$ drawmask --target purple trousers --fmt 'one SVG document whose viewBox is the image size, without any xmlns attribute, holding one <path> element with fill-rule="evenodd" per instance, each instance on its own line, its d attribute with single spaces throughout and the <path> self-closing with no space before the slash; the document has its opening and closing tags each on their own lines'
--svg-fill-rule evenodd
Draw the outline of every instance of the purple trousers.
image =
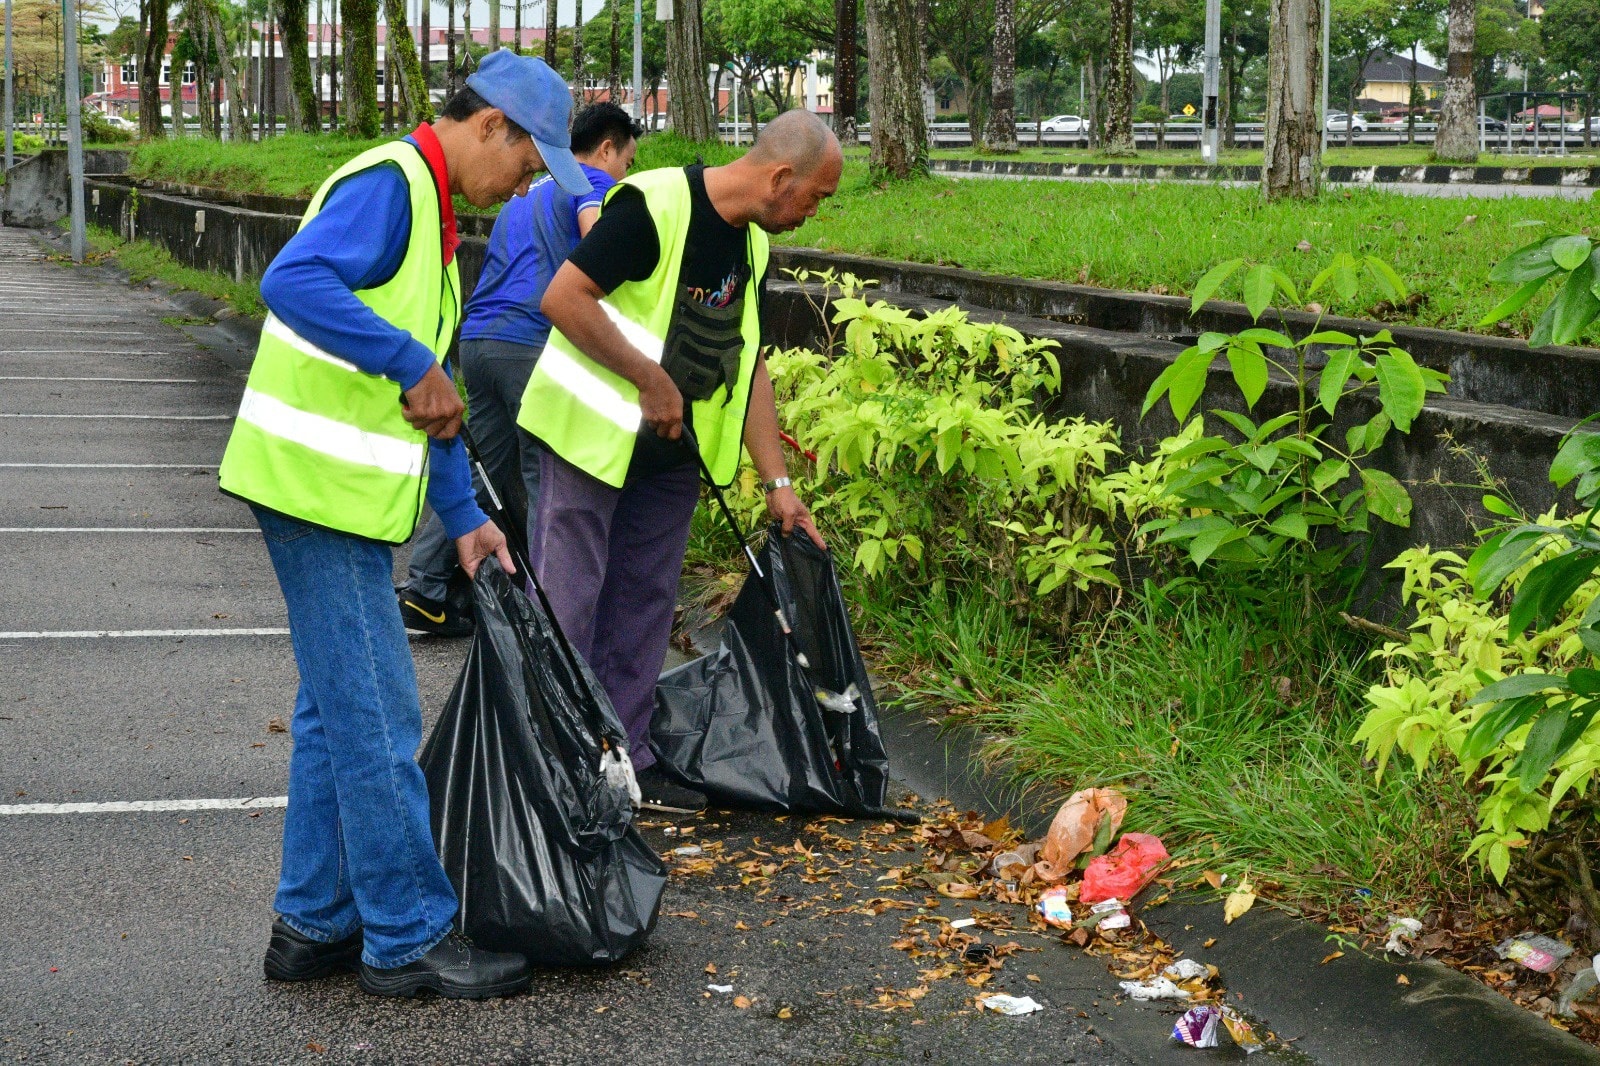
<svg viewBox="0 0 1600 1066">
<path fill-rule="evenodd" d="M 627 734 L 629 755 L 636 769 L 642 770 L 656 763 L 647 741 L 655 706 L 655 686 L 666 657 L 692 516 L 699 497 L 698 470 L 692 463 L 635 478 L 632 471 L 620 490 L 604 483 L 545 449 L 540 457 L 540 488 L 530 534 L 529 557 L 567 639 L 589 664 L 609 696 Z"/>
</svg>

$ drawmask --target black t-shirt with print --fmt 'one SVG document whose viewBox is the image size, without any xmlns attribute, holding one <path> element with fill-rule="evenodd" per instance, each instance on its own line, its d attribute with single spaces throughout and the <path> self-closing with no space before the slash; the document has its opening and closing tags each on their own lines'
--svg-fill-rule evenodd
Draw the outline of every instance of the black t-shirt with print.
<svg viewBox="0 0 1600 1066">
<path fill-rule="evenodd" d="M 706 191 L 703 164 L 684 167 L 691 195 L 691 213 L 678 285 L 689 287 L 697 300 L 710 307 L 726 308 L 743 299 L 751 268 L 748 229 L 732 226 L 717 212 Z M 641 282 L 652 276 L 659 262 L 661 248 L 642 192 L 624 182 L 611 194 L 594 225 L 568 259 L 608 294 L 625 282 Z M 643 428 L 628 476 L 635 477 L 675 467 L 691 460 L 690 454 L 677 443 L 660 440 L 649 427 Z M 766 277 L 764 273 L 757 288 L 758 302 L 764 294 Z M 685 423 L 692 428 L 692 410 L 685 403 Z"/>
</svg>

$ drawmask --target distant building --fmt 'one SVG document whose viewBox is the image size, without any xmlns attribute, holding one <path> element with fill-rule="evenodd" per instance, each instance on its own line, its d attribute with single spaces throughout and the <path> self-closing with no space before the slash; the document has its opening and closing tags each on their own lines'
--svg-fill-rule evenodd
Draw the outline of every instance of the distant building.
<svg viewBox="0 0 1600 1066">
<path fill-rule="evenodd" d="M 1363 109 L 1374 110 L 1396 106 L 1404 108 L 1410 105 L 1410 87 L 1412 79 L 1412 60 L 1390 52 L 1379 52 L 1363 66 L 1364 94 L 1359 106 L 1363 103 L 1380 105 Z M 1420 62 L 1415 65 L 1416 82 L 1424 101 L 1432 101 L 1442 88 L 1444 71 Z"/>
</svg>

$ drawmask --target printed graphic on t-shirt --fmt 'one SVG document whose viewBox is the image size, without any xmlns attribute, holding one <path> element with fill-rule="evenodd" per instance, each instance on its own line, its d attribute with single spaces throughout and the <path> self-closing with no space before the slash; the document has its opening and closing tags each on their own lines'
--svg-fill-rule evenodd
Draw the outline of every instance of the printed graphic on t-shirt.
<svg viewBox="0 0 1600 1066">
<path fill-rule="evenodd" d="M 726 276 L 719 288 L 712 290 L 697 286 L 689 287 L 689 295 L 697 302 L 705 306 L 718 309 L 727 307 L 738 297 L 741 284 L 741 271 L 736 269 Z"/>
</svg>

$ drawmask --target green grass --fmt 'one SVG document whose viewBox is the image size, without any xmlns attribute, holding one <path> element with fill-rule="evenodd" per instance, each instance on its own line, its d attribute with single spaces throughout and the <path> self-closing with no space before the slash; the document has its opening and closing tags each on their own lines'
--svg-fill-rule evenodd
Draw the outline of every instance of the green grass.
<svg viewBox="0 0 1600 1066">
<path fill-rule="evenodd" d="M 1458 785 L 1389 774 L 1379 785 L 1350 742 L 1370 675 L 1359 640 L 1327 623 L 1300 624 L 1253 617 L 1219 590 L 1193 588 L 1168 596 L 1147 587 L 1071 653 L 1031 636 L 1004 605 L 980 596 L 885 613 L 863 604 L 875 654 L 925 705 L 950 707 L 980 730 L 1001 737 L 987 749 L 1042 801 L 1055 802 L 1081 787 L 1116 786 L 1130 800 L 1125 829 L 1156 833 L 1177 858 L 1199 858 L 1208 867 L 1276 884 L 1272 897 L 1320 914 L 1363 907 L 1397 909 L 1467 894 L 1473 874 L 1459 859 L 1470 837 L 1471 807 Z"/>
<path fill-rule="evenodd" d="M 824 203 L 817 217 L 779 242 L 832 251 L 963 267 L 987 272 L 1124 289 L 1185 294 L 1211 266 L 1235 256 L 1273 264 L 1301 283 L 1309 282 L 1335 252 L 1376 255 L 1388 261 L 1426 302 L 1395 320 L 1465 330 L 1508 293 L 1486 281 L 1489 267 L 1532 236 L 1515 225 L 1525 219 L 1544 221 L 1550 230 L 1580 231 L 1594 222 L 1594 203 L 1553 199 L 1486 199 L 1417 197 L 1366 189 L 1329 192 L 1315 201 L 1266 204 L 1254 188 L 1218 188 L 1189 184 L 926 179 L 880 189 L 869 182 L 862 166 L 850 163 L 839 195 Z M 1374 315 L 1373 306 L 1358 303 L 1330 309 L 1358 315 Z M 1511 326 L 1524 337 L 1531 323 L 1525 315 Z"/>
<path fill-rule="evenodd" d="M 1142 150 L 1132 157 L 1109 157 L 1096 150 L 1046 147 L 1024 147 L 1018 153 L 999 156 L 969 148 L 936 149 L 932 154 L 935 158 L 958 159 L 983 158 L 1003 158 L 1037 162 L 1151 164 L 1165 165 L 1200 164 L 1198 149 Z M 1383 165 L 1414 166 L 1434 163 L 1431 148 L 1424 146 L 1360 146 L 1348 148 L 1331 147 L 1323 160 L 1324 165 L 1376 166 Z M 1600 147 L 1585 154 L 1579 149 L 1570 149 L 1567 156 L 1540 156 L 1483 154 L 1476 165 L 1519 167 L 1534 166 L 1579 167 L 1600 165 Z M 1260 149 L 1222 150 L 1221 162 L 1234 165 L 1259 165 L 1263 161 Z"/>
<path fill-rule="evenodd" d="M 153 279 L 175 287 L 190 290 L 224 302 L 241 314 L 260 317 L 265 315 L 266 309 L 261 299 L 257 279 L 236 282 L 223 274 L 187 267 L 177 263 L 167 251 L 145 241 L 124 242 L 115 231 L 91 226 L 87 234 L 94 261 L 111 261 L 127 272 L 133 281 Z"/>
</svg>

